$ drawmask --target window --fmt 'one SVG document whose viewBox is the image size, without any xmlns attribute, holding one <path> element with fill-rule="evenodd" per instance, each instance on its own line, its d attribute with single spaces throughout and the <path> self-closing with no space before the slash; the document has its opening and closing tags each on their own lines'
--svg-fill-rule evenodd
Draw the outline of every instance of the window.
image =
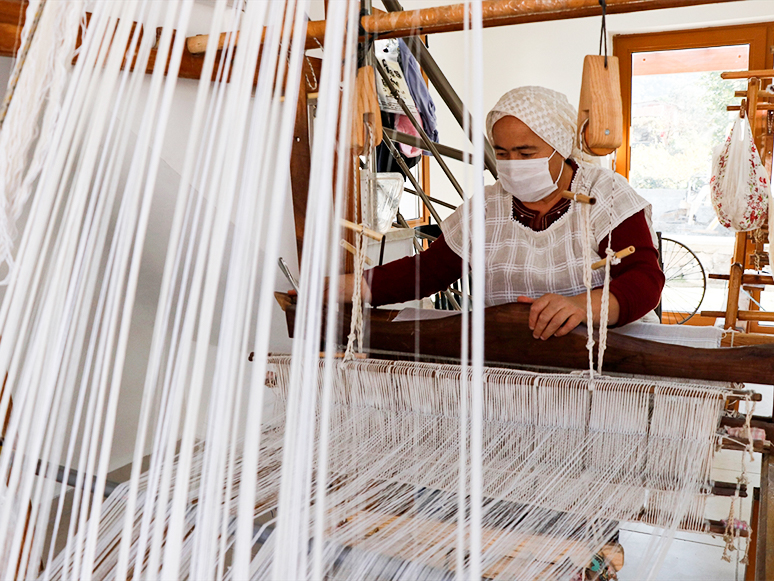
<svg viewBox="0 0 774 581">
<path fill-rule="evenodd" d="M 723 143 L 736 113 L 727 111 L 725 106 L 741 102 L 734 92 L 747 89 L 747 80 L 729 81 L 720 79 L 721 71 L 763 69 L 772 67 L 770 48 L 774 43 L 774 23 L 616 36 L 613 50 L 619 58 L 621 76 L 624 120 L 624 143 L 617 156 L 616 170 L 628 178 L 632 186 L 652 204 L 654 228 L 664 236 L 688 247 L 699 259 L 706 273 L 728 273 L 734 249 L 734 233 L 718 225 L 710 199 L 709 180 L 711 176 L 713 150 Z M 680 301 L 697 301 L 704 310 L 725 310 L 725 281 L 709 279 L 706 293 L 691 290 L 687 281 L 677 281 L 677 290 L 664 289 L 663 302 L 664 311 L 669 312 L 670 292 L 678 292 Z"/>
</svg>

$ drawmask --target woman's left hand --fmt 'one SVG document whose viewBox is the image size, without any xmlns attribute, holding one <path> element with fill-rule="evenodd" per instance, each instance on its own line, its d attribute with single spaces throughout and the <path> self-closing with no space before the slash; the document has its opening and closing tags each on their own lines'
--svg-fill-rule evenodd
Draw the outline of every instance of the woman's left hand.
<svg viewBox="0 0 774 581">
<path fill-rule="evenodd" d="M 531 304 L 529 320 L 529 326 L 533 333 L 533 338 L 545 340 L 554 335 L 558 337 L 566 335 L 586 320 L 586 311 L 585 294 L 577 297 L 569 297 L 548 293 L 537 299 L 521 296 L 517 298 L 517 302 Z"/>
</svg>

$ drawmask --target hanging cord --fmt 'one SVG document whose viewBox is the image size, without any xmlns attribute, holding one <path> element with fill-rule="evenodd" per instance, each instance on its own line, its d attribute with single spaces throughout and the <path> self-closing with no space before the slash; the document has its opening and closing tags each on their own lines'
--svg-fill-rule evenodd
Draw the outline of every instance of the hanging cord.
<svg viewBox="0 0 774 581">
<path fill-rule="evenodd" d="M 610 296 L 609 291 L 611 276 L 610 274 L 611 266 L 620 263 L 620 259 L 616 257 L 615 252 L 609 247 L 610 241 L 610 234 L 608 240 L 608 247 L 606 251 L 605 273 L 600 311 L 599 341 L 598 350 L 598 361 L 597 372 L 601 374 L 602 370 L 604 355 L 606 348 L 608 325 Z"/>
<path fill-rule="evenodd" d="M 583 235 L 584 243 L 582 244 L 583 252 L 583 263 L 584 261 L 583 274 L 584 284 L 586 288 L 587 323 L 587 342 L 586 346 L 589 354 L 589 361 L 590 387 L 593 387 L 594 376 L 593 355 L 594 340 L 593 335 L 593 315 L 591 294 L 592 286 L 591 251 L 590 210 L 590 204 L 582 204 L 581 210 Z"/>
<path fill-rule="evenodd" d="M 748 556 L 750 545 L 751 532 L 747 524 L 734 518 L 738 510 L 741 515 L 741 505 L 740 490 L 742 485 L 749 485 L 749 480 L 747 476 L 746 457 L 749 456 L 749 461 L 754 461 L 754 455 L 753 440 L 751 432 L 751 422 L 755 407 L 755 403 L 749 393 L 745 398 L 746 409 L 745 416 L 745 435 L 747 442 L 742 458 L 741 467 L 741 473 L 737 478 L 737 484 L 730 508 L 723 539 L 725 544 L 722 560 L 727 562 L 731 561 L 730 553 L 739 550 L 739 543 L 740 531 L 744 529 L 748 530 L 748 534 L 745 538 L 745 545 L 744 554 L 740 562 L 748 565 Z"/>
<path fill-rule="evenodd" d="M 612 248 L 613 216 L 613 209 L 614 205 L 611 201 L 608 212 L 609 228 L 607 239 L 605 270 L 603 289 L 601 300 L 599 333 L 598 362 L 597 372 L 601 375 L 606 346 L 609 316 L 611 267 L 620 263 L 621 259 L 617 257 L 615 252 Z M 611 179 L 610 194 L 610 199 L 614 200 L 614 194 L 613 190 L 614 184 Z M 592 243 L 591 238 L 586 243 Z"/>
<path fill-rule="evenodd" d="M 344 356 L 344 361 L 354 360 L 355 344 L 357 342 L 357 351 L 361 352 L 363 343 L 363 307 L 361 291 L 362 285 L 358 282 L 362 280 L 366 254 L 366 237 L 361 233 L 356 233 L 357 241 L 355 260 L 355 268 L 354 277 L 355 281 L 352 300 L 352 310 L 350 331 Z"/>
<path fill-rule="evenodd" d="M 41 0 L 38 6 L 29 29 L 28 37 L 22 48 L 12 74 L 4 100 L 0 109 L 0 130 L 2 127 L 12 99 L 28 54 L 31 45 L 34 39 L 34 36 L 45 6 L 47 0 Z"/>
<path fill-rule="evenodd" d="M 599 0 L 599 4 L 601 5 L 602 9 L 602 21 L 600 35 L 599 54 L 602 55 L 603 43 L 604 45 L 604 58 L 605 56 L 604 64 L 605 70 L 608 66 L 608 45 L 607 41 L 606 20 L 606 0 Z"/>
<path fill-rule="evenodd" d="M 367 239 L 361 232 L 356 234 L 356 247 L 354 271 L 354 278 L 355 282 L 353 291 L 351 325 L 344 357 L 344 361 L 354 359 L 355 343 L 357 341 L 358 352 L 362 351 L 363 341 L 363 307 L 361 291 L 362 281 L 366 259 L 366 251 Z M 366 130 L 365 166 L 366 184 L 365 193 L 361 192 L 361 196 L 365 194 L 369 199 L 369 204 L 373 203 L 374 181 L 375 177 L 370 169 L 374 146 L 373 125 L 364 121 L 364 126 Z M 358 166 L 353 163 L 354 183 L 358 183 Z M 361 214 L 361 222 L 363 217 Z"/>
</svg>

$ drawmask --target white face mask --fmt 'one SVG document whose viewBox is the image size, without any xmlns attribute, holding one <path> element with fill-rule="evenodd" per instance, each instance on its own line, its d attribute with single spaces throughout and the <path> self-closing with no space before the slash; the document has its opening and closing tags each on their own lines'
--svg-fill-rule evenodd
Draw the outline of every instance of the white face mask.
<svg viewBox="0 0 774 581">
<path fill-rule="evenodd" d="M 554 180 L 551 175 L 549 167 L 549 161 L 557 151 L 555 149 L 551 156 L 544 158 L 517 160 L 497 160 L 498 179 L 505 190 L 523 202 L 536 202 L 542 199 L 555 190 L 561 174 Z"/>
</svg>

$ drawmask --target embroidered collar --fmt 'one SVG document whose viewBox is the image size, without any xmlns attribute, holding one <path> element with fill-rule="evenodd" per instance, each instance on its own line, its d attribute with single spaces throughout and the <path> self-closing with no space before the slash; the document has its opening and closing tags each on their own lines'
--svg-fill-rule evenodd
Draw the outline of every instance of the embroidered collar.
<svg viewBox="0 0 774 581">
<path fill-rule="evenodd" d="M 571 205 L 571 200 L 564 198 L 560 198 L 550 210 L 544 215 L 540 217 L 538 211 L 529 209 L 520 201 L 516 198 L 512 196 L 512 218 L 524 226 L 536 231 L 542 231 L 547 229 L 567 212 Z M 574 160 L 568 159 L 567 161 L 571 168 L 573 173 L 571 180 L 571 189 L 576 176 L 578 166 Z"/>
</svg>

